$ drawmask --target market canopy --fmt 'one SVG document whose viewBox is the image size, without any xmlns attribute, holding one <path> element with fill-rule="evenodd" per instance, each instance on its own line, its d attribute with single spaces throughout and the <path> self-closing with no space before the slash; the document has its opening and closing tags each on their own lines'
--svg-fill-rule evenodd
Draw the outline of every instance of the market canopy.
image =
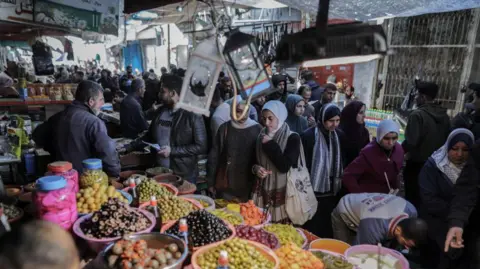
<svg viewBox="0 0 480 269">
<path fill-rule="evenodd" d="M 377 18 L 392 17 L 399 17 L 412 16 L 430 13 L 446 12 L 451 11 L 474 8 L 480 7 L 480 0 L 330 0 L 329 18 L 338 18 L 353 19 L 365 21 Z M 318 0 L 276 0 L 290 7 L 298 9 L 307 12 L 316 13 L 318 6 Z"/>
<path fill-rule="evenodd" d="M 480 0 L 330 0 L 330 7 L 329 18 L 336 18 L 353 19 L 365 21 L 377 18 L 407 16 L 419 15 L 429 13 L 445 12 L 480 7 Z M 131 13 L 163 6 L 171 4 L 183 3 L 185 1 L 171 0 L 125 0 L 125 13 Z M 312 13 L 316 13 L 318 5 L 318 0 L 276 0 L 277 2 L 302 11 Z M 251 6 L 251 0 L 236 0 L 235 4 Z M 262 7 L 257 4 L 254 6 L 258 8 Z M 270 8 L 270 5 L 262 8 Z M 271 0 L 270 3 L 275 1 Z"/>
</svg>

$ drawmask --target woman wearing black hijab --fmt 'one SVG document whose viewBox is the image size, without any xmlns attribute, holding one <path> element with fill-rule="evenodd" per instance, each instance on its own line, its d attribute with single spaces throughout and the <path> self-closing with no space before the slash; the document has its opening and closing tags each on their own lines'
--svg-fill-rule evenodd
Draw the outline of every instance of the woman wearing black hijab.
<svg viewBox="0 0 480 269">
<path fill-rule="evenodd" d="M 342 110 L 340 118 L 339 132 L 343 155 L 343 163 L 345 168 L 358 156 L 360 152 L 369 142 L 369 133 L 365 126 L 365 117 L 366 107 L 364 103 L 360 101 L 352 101 Z"/>
</svg>

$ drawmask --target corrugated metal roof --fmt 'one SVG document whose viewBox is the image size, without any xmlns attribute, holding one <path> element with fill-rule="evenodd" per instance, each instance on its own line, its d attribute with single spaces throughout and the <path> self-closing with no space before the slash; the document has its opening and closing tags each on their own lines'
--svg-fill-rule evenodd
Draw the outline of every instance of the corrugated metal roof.
<svg viewBox="0 0 480 269">
<path fill-rule="evenodd" d="M 330 0 L 329 18 L 337 18 L 354 19 L 363 21 L 385 17 L 411 16 L 432 13 L 445 12 L 457 10 L 475 8 L 480 7 L 480 0 Z M 318 0 L 276 0 L 290 7 L 302 10 L 302 11 L 316 13 L 318 6 Z"/>
</svg>

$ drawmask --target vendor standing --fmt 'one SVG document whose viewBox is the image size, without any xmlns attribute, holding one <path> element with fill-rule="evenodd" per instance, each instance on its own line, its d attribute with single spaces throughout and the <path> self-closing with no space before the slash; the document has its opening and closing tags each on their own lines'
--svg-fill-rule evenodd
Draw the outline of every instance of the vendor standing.
<svg viewBox="0 0 480 269">
<path fill-rule="evenodd" d="M 141 146 L 142 141 L 158 144 L 161 150 L 156 150 L 156 164 L 162 167 L 171 168 L 175 174 L 180 176 L 195 184 L 198 169 L 197 168 L 198 155 L 207 154 L 207 138 L 205 126 L 202 116 L 196 114 L 182 109 L 176 109 L 175 106 L 178 103 L 183 81 L 181 78 L 175 75 L 165 74 L 160 94 L 160 98 L 164 105 L 158 108 L 155 119 L 153 120 L 147 133 L 131 145 L 134 147 Z"/>
<path fill-rule="evenodd" d="M 375 245 L 379 243 L 388 247 L 392 247 L 391 243 L 395 244 L 397 243 L 407 248 L 411 248 L 422 244 L 427 238 L 427 223 L 421 219 L 416 218 L 417 212 L 414 206 L 403 198 L 388 194 L 374 193 L 362 193 L 360 194 L 348 194 L 342 198 L 332 213 L 332 226 L 335 238 L 354 245 L 363 244 L 370 244 Z"/>
<path fill-rule="evenodd" d="M 65 110 L 54 115 L 46 122 L 36 128 L 33 134 L 33 139 L 38 146 L 42 147 L 51 154 L 54 160 L 71 162 L 77 171 L 82 172 L 82 161 L 89 158 L 98 158 L 102 160 L 103 164 L 103 169 L 110 177 L 118 177 L 120 170 L 120 163 L 116 150 L 114 141 L 108 136 L 105 124 L 101 119 L 97 117 L 101 107 L 104 103 L 103 90 L 99 84 L 91 81 L 82 81 L 78 86 L 74 101 Z"/>
</svg>

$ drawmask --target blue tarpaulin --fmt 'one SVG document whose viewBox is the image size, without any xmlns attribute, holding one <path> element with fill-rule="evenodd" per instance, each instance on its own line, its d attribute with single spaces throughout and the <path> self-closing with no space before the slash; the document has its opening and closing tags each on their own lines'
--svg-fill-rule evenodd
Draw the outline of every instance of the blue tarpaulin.
<svg viewBox="0 0 480 269">
<path fill-rule="evenodd" d="M 125 68 L 130 65 L 132 66 L 133 70 L 137 69 L 141 72 L 143 72 L 143 60 L 141 46 L 139 42 L 137 41 L 132 41 L 134 42 L 129 42 L 127 46 L 123 48 L 123 55 L 125 66 Z"/>
<path fill-rule="evenodd" d="M 329 18 L 333 18 L 354 19 L 362 21 L 372 20 L 376 18 L 391 17 L 402 17 L 420 15 L 430 13 L 446 12 L 451 11 L 474 8 L 480 7 L 480 0 L 330 0 Z M 298 9 L 307 12 L 316 13 L 318 6 L 318 0 L 276 0 L 290 7 Z"/>
</svg>

